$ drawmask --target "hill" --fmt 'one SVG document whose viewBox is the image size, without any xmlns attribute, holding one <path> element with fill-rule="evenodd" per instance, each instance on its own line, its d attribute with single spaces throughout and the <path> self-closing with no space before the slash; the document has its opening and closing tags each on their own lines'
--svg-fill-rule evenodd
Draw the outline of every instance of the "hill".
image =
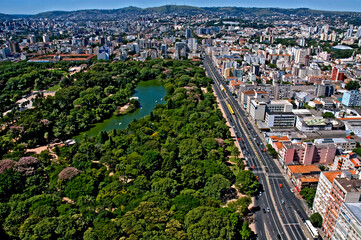
<svg viewBox="0 0 361 240">
<path fill-rule="evenodd" d="M 114 19 L 130 16 L 143 15 L 156 13 L 161 14 L 167 14 L 178 13 L 186 15 L 192 15 L 200 13 L 215 13 L 236 16 L 248 16 L 255 17 L 276 15 L 285 16 L 289 16 L 293 15 L 300 16 L 318 16 L 322 15 L 327 16 L 349 16 L 354 15 L 361 16 L 361 13 L 355 12 L 327 11 L 304 8 L 287 9 L 279 8 L 259 8 L 251 7 L 253 8 L 239 7 L 202 7 L 204 8 L 184 5 L 167 5 L 158 7 L 144 8 L 144 9 L 132 6 L 118 9 L 89 9 L 70 11 L 50 11 L 32 15 L 25 15 L 21 17 L 40 18 L 67 19 L 87 20 Z M 6 19 L 19 18 L 20 15 L 14 15 L 0 14 L 0 19 Z"/>
</svg>

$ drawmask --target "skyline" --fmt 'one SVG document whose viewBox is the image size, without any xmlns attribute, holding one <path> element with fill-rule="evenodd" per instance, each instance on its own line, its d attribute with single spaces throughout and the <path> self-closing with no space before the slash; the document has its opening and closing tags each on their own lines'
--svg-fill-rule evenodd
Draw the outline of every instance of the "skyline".
<svg viewBox="0 0 361 240">
<path fill-rule="evenodd" d="M 266 0 L 256 0 L 247 2 L 245 1 L 229 0 L 227 4 L 219 3 L 219 1 L 214 0 L 210 0 L 205 4 L 199 0 L 175 0 L 171 1 L 167 0 L 154 1 L 150 2 L 145 0 L 119 1 L 115 0 L 109 0 L 105 2 L 101 2 L 94 0 L 76 0 L 78 1 L 64 0 L 55 2 L 43 0 L 37 0 L 33 1 L 25 0 L 18 0 L 8 1 L 0 0 L 2 6 L 0 13 L 9 14 L 35 14 L 43 12 L 59 10 L 62 11 L 70 11 L 92 9 L 117 9 L 132 6 L 141 8 L 156 7 L 166 5 L 186 5 L 200 7 L 224 7 L 228 6 L 233 7 L 258 7 L 260 8 L 265 7 L 288 8 L 308 8 L 317 10 L 336 11 L 346 11 L 361 12 L 361 6 L 357 0 L 346 0 L 342 1 L 342 8 L 340 8 L 340 0 L 318 0 L 317 2 L 310 0 L 305 0 L 301 3 L 296 0 L 275 0 L 271 3 Z"/>
</svg>

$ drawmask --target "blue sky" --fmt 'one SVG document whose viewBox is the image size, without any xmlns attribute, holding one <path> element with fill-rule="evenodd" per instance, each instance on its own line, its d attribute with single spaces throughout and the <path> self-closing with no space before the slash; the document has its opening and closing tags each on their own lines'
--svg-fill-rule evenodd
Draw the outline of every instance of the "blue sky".
<svg viewBox="0 0 361 240">
<path fill-rule="evenodd" d="M 0 0 L 0 12 L 10 14 L 32 14 L 46 11 L 57 10 L 67 10 L 90 9 L 94 8 L 101 9 L 113 9 L 131 6 L 135 6 L 143 8 L 147 7 L 158 6 L 169 4 L 186 5 L 199 6 L 203 7 L 208 6 L 229 6 L 252 7 L 270 7 L 293 8 L 305 7 L 315 9 L 345 11 L 356 11 L 361 12 L 361 0 L 226 0 L 228 1 L 210 0 L 205 1 L 203 0 Z"/>
</svg>

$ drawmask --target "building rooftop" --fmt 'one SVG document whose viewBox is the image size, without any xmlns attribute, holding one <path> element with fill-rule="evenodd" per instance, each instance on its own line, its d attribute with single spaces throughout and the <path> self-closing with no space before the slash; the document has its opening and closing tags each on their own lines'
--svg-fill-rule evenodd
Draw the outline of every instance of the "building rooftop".
<svg viewBox="0 0 361 240">
<path fill-rule="evenodd" d="M 343 143 L 354 142 L 354 140 L 343 138 L 325 138 L 321 139 L 315 139 L 314 142 L 315 144 L 330 143 L 340 144 Z"/>
<path fill-rule="evenodd" d="M 309 174 L 313 173 L 318 174 L 322 171 L 316 166 L 314 165 L 306 165 L 308 166 L 300 165 L 290 165 L 288 167 L 292 173 L 293 174 Z"/>
<path fill-rule="evenodd" d="M 337 178 L 333 181 L 337 181 L 347 192 L 361 192 L 361 179 L 351 178 Z"/>
<path fill-rule="evenodd" d="M 312 113 L 307 109 L 293 109 L 292 112 L 296 115 L 312 115 Z"/>
<path fill-rule="evenodd" d="M 301 176 L 300 181 L 306 183 L 307 182 L 308 183 L 312 183 L 313 182 L 314 183 L 319 181 L 319 179 L 315 177 L 302 177 Z"/>
<path fill-rule="evenodd" d="M 323 172 L 324 176 L 332 183 L 334 180 L 336 178 L 341 176 L 342 172 L 350 172 L 351 174 L 355 174 L 356 172 L 352 170 L 350 171 L 335 171 Z"/>
<path fill-rule="evenodd" d="M 343 203 L 350 211 L 360 223 L 361 221 L 361 204 L 360 202 L 358 203 Z"/>
<path fill-rule="evenodd" d="M 322 126 L 326 125 L 326 119 L 325 119 L 321 117 L 307 117 L 303 118 L 303 120 L 307 125 L 312 126 Z"/>
</svg>

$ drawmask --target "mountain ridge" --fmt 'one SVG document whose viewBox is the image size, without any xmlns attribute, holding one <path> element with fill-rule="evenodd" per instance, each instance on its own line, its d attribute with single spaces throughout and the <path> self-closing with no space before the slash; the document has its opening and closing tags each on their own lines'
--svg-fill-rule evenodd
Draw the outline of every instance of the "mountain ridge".
<svg viewBox="0 0 361 240">
<path fill-rule="evenodd" d="M 21 17 L 26 18 L 75 18 L 86 19 L 113 18 L 128 14 L 149 14 L 153 13 L 164 14 L 174 13 L 181 12 L 179 13 L 189 14 L 213 12 L 220 12 L 226 14 L 232 14 L 237 16 L 246 15 L 256 16 L 283 15 L 297 15 L 301 16 L 310 15 L 342 15 L 361 14 L 360 12 L 338 11 L 317 10 L 306 8 L 276 8 L 240 7 L 225 6 L 223 7 L 198 7 L 186 5 L 165 5 L 156 7 L 142 8 L 132 6 L 116 9 L 87 9 L 67 11 L 58 10 L 42 12 L 37 14 L 30 15 L 24 14 L 23 15 L 17 14 L 6 14 L 0 13 L 0 19 L 12 19 Z"/>
</svg>

